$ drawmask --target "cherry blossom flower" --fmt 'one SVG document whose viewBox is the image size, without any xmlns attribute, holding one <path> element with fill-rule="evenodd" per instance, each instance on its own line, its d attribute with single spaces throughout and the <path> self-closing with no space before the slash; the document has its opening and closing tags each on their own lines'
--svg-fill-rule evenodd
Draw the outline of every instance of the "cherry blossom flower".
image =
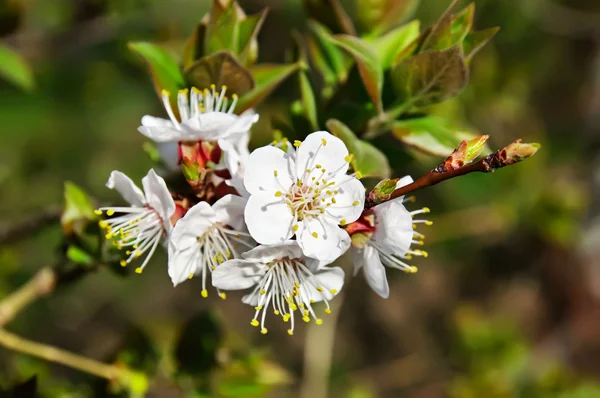
<svg viewBox="0 0 600 398">
<path fill-rule="evenodd" d="M 187 211 L 184 217 L 177 222 L 171 234 L 169 245 L 169 257 L 168 272 L 174 285 L 175 286 L 196 275 L 202 277 L 202 297 L 208 297 L 207 279 L 225 260 L 239 258 L 241 253 L 255 247 L 255 243 L 245 231 L 245 226 L 243 220 L 243 211 L 246 200 L 239 196 L 233 195 L 226 195 L 211 206 L 206 202 L 200 202 Z M 226 294 L 217 292 L 224 299 Z"/>
<path fill-rule="evenodd" d="M 313 307 L 314 303 L 323 301 L 326 306 L 325 313 L 331 313 L 329 302 L 343 288 L 344 272 L 340 267 L 324 267 L 325 264 L 315 259 L 304 256 L 298 243 L 294 241 L 287 241 L 277 244 L 259 246 L 243 254 L 241 259 L 229 260 L 220 265 L 213 273 L 213 286 L 225 290 L 240 290 L 255 287 L 251 293 L 243 297 L 243 302 L 255 307 L 255 314 L 250 323 L 254 326 L 260 326 L 261 334 L 266 334 L 265 320 L 267 312 L 272 310 L 275 315 L 281 316 L 284 322 L 291 322 L 287 333 L 293 335 L 295 324 L 295 313 L 300 311 L 303 322 L 310 322 L 311 318 L 318 324 L 322 324 L 322 319 L 318 317 Z"/>
<path fill-rule="evenodd" d="M 244 177 L 244 185 L 250 194 L 244 215 L 249 232 L 256 241 L 262 244 L 270 244 L 281 243 L 295 236 L 303 252 L 307 256 L 330 262 L 346 251 L 350 245 L 350 239 L 348 233 L 340 227 L 357 219 L 363 211 L 365 196 L 365 188 L 355 176 L 346 174 L 351 158 L 345 145 L 341 140 L 325 131 L 319 131 L 309 135 L 303 143 L 294 142 L 298 148 L 294 157 L 274 146 L 266 146 L 258 149 L 250 154 Z"/>
<path fill-rule="evenodd" d="M 405 208 L 404 203 L 413 199 L 401 197 L 378 205 L 364 212 L 360 219 L 346 227 L 352 238 L 352 246 L 351 251 L 354 267 L 354 276 L 362 269 L 366 280 L 370 287 L 379 295 L 384 298 L 389 297 L 389 287 L 384 266 L 412 273 L 416 272 L 417 268 L 406 263 L 413 256 L 427 256 L 427 252 L 417 249 L 412 249 L 411 245 L 423 245 L 424 235 L 419 233 L 414 230 L 417 224 L 431 225 L 430 221 L 413 218 L 417 215 L 430 212 L 428 208 L 424 208 L 410 212 Z M 396 189 L 412 182 L 412 178 L 408 176 L 397 181 Z"/>
<path fill-rule="evenodd" d="M 213 141 L 232 136 L 246 133 L 257 120 L 259 116 L 250 110 L 238 116 L 233 113 L 238 100 L 237 94 L 233 94 L 231 102 L 225 95 L 227 89 L 224 85 L 218 94 L 216 88 L 213 84 L 210 89 L 205 89 L 201 91 L 193 87 L 190 93 L 187 89 L 179 91 L 177 100 L 178 106 L 179 120 L 175 114 L 170 103 L 170 93 L 164 90 L 162 94 L 163 104 L 170 119 L 164 119 L 146 115 L 142 119 L 142 125 L 137 129 L 140 133 L 157 142 L 209 140 Z"/>
<path fill-rule="evenodd" d="M 151 169 L 142 180 L 144 192 L 137 187 L 130 178 L 123 173 L 118 171 L 112 172 L 106 185 L 108 188 L 117 190 L 126 201 L 130 203 L 131 207 L 106 207 L 96 210 L 97 214 L 105 212 L 109 217 L 117 213 L 121 215 L 100 221 L 100 225 L 106 232 L 106 239 L 117 239 L 112 243 L 120 249 L 126 249 L 127 258 L 120 261 L 121 265 L 125 266 L 147 252 L 146 257 L 141 266 L 135 270 L 140 274 L 149 261 L 162 238 L 170 234 L 172 227 L 170 219 L 176 208 L 174 201 L 168 189 L 164 180 Z"/>
</svg>

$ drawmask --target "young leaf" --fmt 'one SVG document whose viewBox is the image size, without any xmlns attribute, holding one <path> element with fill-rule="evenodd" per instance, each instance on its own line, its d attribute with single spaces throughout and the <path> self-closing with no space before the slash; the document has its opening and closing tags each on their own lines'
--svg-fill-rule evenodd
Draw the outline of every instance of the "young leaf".
<svg viewBox="0 0 600 398">
<path fill-rule="evenodd" d="M 241 97 L 236 108 L 236 112 L 240 113 L 255 106 L 271 93 L 280 83 L 301 67 L 300 63 L 279 65 L 275 64 L 263 64 L 255 66 L 251 69 L 252 75 L 256 83 L 254 88 Z"/>
<path fill-rule="evenodd" d="M 326 124 L 328 130 L 334 135 L 342 140 L 346 145 L 349 151 L 353 155 L 352 165 L 355 171 L 360 173 L 365 177 L 369 177 L 388 178 L 391 173 L 391 170 L 387 159 L 385 155 L 375 147 L 369 143 L 361 140 L 344 124 L 338 120 L 334 119 L 329 119 Z"/>
<path fill-rule="evenodd" d="M 425 32 L 424 33 L 420 46 L 419 53 L 430 49 L 444 49 L 451 46 L 450 42 L 452 17 L 452 13 L 458 2 L 458 0 L 453 0 L 446 10 L 434 25 Z M 444 45 L 449 46 L 444 48 Z"/>
<path fill-rule="evenodd" d="M 419 4 L 419 0 L 356 0 L 356 17 L 363 28 L 371 33 L 369 36 L 376 37 L 393 28 L 397 25 L 407 20 L 414 12 Z"/>
<path fill-rule="evenodd" d="M 407 58 L 392 68 L 391 73 L 392 83 L 397 93 L 405 103 L 408 102 L 417 107 L 425 106 L 444 101 L 457 95 L 468 82 L 468 69 L 465 63 L 460 45 L 441 51 L 429 51 Z"/>
<path fill-rule="evenodd" d="M 339 0 L 302 0 L 303 5 L 311 18 L 318 21 L 332 31 L 338 33 L 344 33 L 355 37 L 357 34 L 356 30 L 350 18 L 343 8 Z"/>
<path fill-rule="evenodd" d="M 14 84 L 24 90 L 29 91 L 33 89 L 35 84 L 32 69 L 26 61 L 20 54 L 6 46 L 0 44 L 0 77 Z"/>
<path fill-rule="evenodd" d="M 313 34 L 317 43 L 328 62 L 331 68 L 334 72 L 339 82 L 345 82 L 348 76 L 349 64 L 345 58 L 345 53 L 332 43 L 333 36 L 329 30 L 324 26 L 315 21 L 308 21 L 308 28 Z"/>
<path fill-rule="evenodd" d="M 206 32 L 204 39 L 204 47 L 205 55 L 209 55 L 224 50 L 229 50 L 234 54 L 238 54 L 238 33 L 240 17 L 235 7 L 233 2 L 223 6 L 220 0 L 213 0 L 210 11 Z"/>
<path fill-rule="evenodd" d="M 206 32 L 206 28 L 208 21 L 208 14 L 206 14 L 202 21 L 198 24 L 186 42 L 183 52 L 182 61 L 184 69 L 192 65 L 195 61 L 201 57 L 203 53 L 203 49 L 204 39 Z"/>
<path fill-rule="evenodd" d="M 301 101 L 305 117 L 307 118 L 311 125 L 311 127 L 314 131 L 318 131 L 317 111 L 315 98 L 310 81 L 306 72 L 302 71 L 299 74 L 299 83 L 300 87 Z"/>
<path fill-rule="evenodd" d="M 478 134 L 462 130 L 459 130 L 450 125 L 447 120 L 437 116 L 426 116 L 419 118 L 395 121 L 392 125 L 392 132 L 396 138 L 409 146 L 427 154 L 443 157 L 449 156 L 462 140 L 473 140 Z"/>
<path fill-rule="evenodd" d="M 130 42 L 128 46 L 130 50 L 140 55 L 147 63 L 152 77 L 156 92 L 160 97 L 163 90 L 167 90 L 171 93 L 175 93 L 180 89 L 185 88 L 185 80 L 178 64 L 168 52 L 157 45 L 145 42 Z"/>
<path fill-rule="evenodd" d="M 333 70 L 329 65 L 324 53 L 321 49 L 317 43 L 315 38 L 309 36 L 306 38 L 307 46 L 307 51 L 315 69 L 319 72 L 324 82 L 325 87 L 331 87 L 337 83 L 337 78 Z"/>
<path fill-rule="evenodd" d="M 67 250 L 66 254 L 67 258 L 77 264 L 82 265 L 88 266 L 94 264 L 94 258 L 80 247 L 74 245 L 70 245 Z"/>
<path fill-rule="evenodd" d="M 227 86 L 227 94 L 230 95 L 235 93 L 240 97 L 254 88 L 254 80 L 250 72 L 245 68 L 227 51 L 224 51 L 203 57 L 197 61 L 191 66 L 185 70 L 185 78 L 191 85 L 201 90 L 206 88 L 210 88 L 213 84 L 218 88 L 224 85 Z"/>
<path fill-rule="evenodd" d="M 383 70 L 388 70 L 398 55 L 419 36 L 420 26 L 420 22 L 416 20 L 397 28 L 378 38 L 370 40 L 371 45 L 381 64 Z"/>
<path fill-rule="evenodd" d="M 238 44 L 237 46 L 240 60 L 244 65 L 249 66 L 255 62 L 257 54 L 256 53 L 258 48 L 257 39 L 257 35 L 260 30 L 268 12 L 268 9 L 264 9 L 261 13 L 249 16 L 241 21 L 239 24 L 238 33 Z"/>
<path fill-rule="evenodd" d="M 331 41 L 351 54 L 355 59 L 364 85 L 371 98 L 377 107 L 380 114 L 382 111 L 382 105 L 381 96 L 383 84 L 383 70 L 380 62 L 373 50 L 369 47 L 368 43 L 356 37 L 345 35 L 336 35 Z"/>
<path fill-rule="evenodd" d="M 465 38 L 462 44 L 466 63 L 469 64 L 475 54 L 492 39 L 495 35 L 500 29 L 499 27 L 493 27 L 485 30 L 470 32 Z"/>
<path fill-rule="evenodd" d="M 70 235 L 74 232 L 78 234 L 82 232 L 84 226 L 81 222 L 84 224 L 88 221 L 98 218 L 94 212 L 94 208 L 88 195 L 78 186 L 71 182 L 67 181 L 64 186 L 65 188 L 64 193 L 65 203 L 61 219 L 61 224 L 66 235 Z"/>
</svg>

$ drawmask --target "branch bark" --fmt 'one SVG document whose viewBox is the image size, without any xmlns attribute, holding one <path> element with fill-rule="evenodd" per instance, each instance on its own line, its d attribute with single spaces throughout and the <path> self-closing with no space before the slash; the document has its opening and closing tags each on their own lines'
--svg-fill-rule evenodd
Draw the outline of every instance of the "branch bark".
<svg viewBox="0 0 600 398">
<path fill-rule="evenodd" d="M 60 207 L 52 207 L 41 211 L 41 212 L 14 224 L 6 225 L 0 227 L 0 245 L 17 241 L 38 230 L 48 225 L 59 221 L 61 216 L 62 211 Z"/>
</svg>

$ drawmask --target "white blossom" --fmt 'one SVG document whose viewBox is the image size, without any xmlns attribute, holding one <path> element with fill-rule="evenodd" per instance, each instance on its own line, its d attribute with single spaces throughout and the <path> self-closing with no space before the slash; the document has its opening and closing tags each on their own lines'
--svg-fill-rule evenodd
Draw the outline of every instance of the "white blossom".
<svg viewBox="0 0 600 398">
<path fill-rule="evenodd" d="M 417 249 L 411 249 L 411 245 L 423 245 L 424 235 L 415 231 L 416 224 L 432 225 L 430 221 L 413 218 L 421 213 L 429 213 L 429 208 L 424 208 L 410 212 L 406 208 L 403 203 L 412 199 L 402 197 L 379 204 L 372 208 L 366 218 L 373 216 L 373 229 L 369 234 L 370 238 L 365 242 L 361 240 L 353 239 L 353 243 L 357 241 L 361 242 L 358 246 L 353 244 L 351 251 L 354 267 L 354 276 L 362 269 L 366 280 L 370 287 L 379 295 L 384 298 L 389 297 L 389 287 L 384 266 L 412 273 L 416 272 L 417 268 L 406 263 L 413 256 L 428 256 L 425 251 Z M 412 183 L 412 178 L 407 176 L 398 181 L 396 188 Z"/>
<path fill-rule="evenodd" d="M 126 249 L 127 258 L 120 261 L 121 265 L 125 266 L 145 253 L 148 253 L 141 266 L 136 269 L 136 273 L 141 273 L 153 254 L 161 239 L 168 236 L 172 229 L 170 217 L 175 211 L 175 204 L 164 180 L 151 169 L 142 180 L 144 192 L 137 187 L 130 178 L 123 173 L 118 171 L 112 172 L 106 185 L 109 188 L 117 190 L 126 201 L 130 203 L 131 207 L 107 207 L 101 208 L 96 211 L 100 215 L 104 210 L 109 217 L 117 213 L 122 214 L 100 221 L 100 226 L 106 230 L 106 238 L 111 239 L 115 238 L 114 245 L 121 249 Z"/>
<path fill-rule="evenodd" d="M 243 211 L 246 200 L 236 195 L 226 195 L 211 206 L 206 202 L 201 202 L 192 207 L 175 225 L 171 234 L 169 245 L 169 257 L 168 272 L 174 285 L 175 286 L 196 275 L 202 277 L 202 297 L 208 297 L 207 279 L 225 260 L 239 258 L 241 253 L 252 248 L 256 245 L 245 231 L 243 219 Z M 226 294 L 217 292 L 224 299 Z"/>
<path fill-rule="evenodd" d="M 250 154 L 244 176 L 244 185 L 250 194 L 244 215 L 249 232 L 258 243 L 265 244 L 281 243 L 295 236 L 303 252 L 307 256 L 330 262 L 345 252 L 350 247 L 350 238 L 346 231 L 340 227 L 357 219 L 363 210 L 365 197 L 365 188 L 355 176 L 346 175 L 351 158 L 345 145 L 340 139 L 322 130 L 309 135 L 303 143 L 295 142 L 298 147 L 294 157 L 274 146 L 266 146 L 258 149 Z"/>
<path fill-rule="evenodd" d="M 250 323 L 254 326 L 260 326 L 261 333 L 267 334 L 265 322 L 267 312 L 272 310 L 275 315 L 281 316 L 284 322 L 290 322 L 289 335 L 293 334 L 295 323 L 295 313 L 300 312 L 303 321 L 310 322 L 311 318 L 318 324 L 322 324 L 322 319 L 318 317 L 313 307 L 314 303 L 323 301 L 326 307 L 325 312 L 331 313 L 329 302 L 343 288 L 344 272 L 340 267 L 324 267 L 325 264 L 315 259 L 304 256 L 296 241 L 287 241 L 279 244 L 259 246 L 243 254 L 242 259 L 230 260 L 223 263 L 213 272 L 213 286 L 225 290 L 240 290 L 254 287 L 251 293 L 243 297 L 243 302 L 255 307 L 255 314 Z"/>
<path fill-rule="evenodd" d="M 225 95 L 227 87 L 222 85 L 220 93 L 215 92 L 216 88 L 213 84 L 210 89 L 199 90 L 195 88 L 188 90 L 180 90 L 177 97 L 179 118 L 178 120 L 170 104 L 170 93 L 164 90 L 162 94 L 163 104 L 170 119 L 164 119 L 146 115 L 142 119 L 142 125 L 137 129 L 140 133 L 157 142 L 184 141 L 196 141 L 201 140 L 216 141 L 220 139 L 246 133 L 258 119 L 258 115 L 252 111 L 247 111 L 239 116 L 233 113 L 238 100 L 237 94 L 233 94 L 231 102 Z"/>
</svg>

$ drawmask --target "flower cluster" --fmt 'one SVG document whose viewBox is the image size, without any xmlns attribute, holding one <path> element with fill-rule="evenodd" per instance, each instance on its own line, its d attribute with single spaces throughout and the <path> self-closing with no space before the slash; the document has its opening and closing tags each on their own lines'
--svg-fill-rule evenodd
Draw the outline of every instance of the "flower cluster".
<svg viewBox="0 0 600 398">
<path fill-rule="evenodd" d="M 194 277 L 201 279 L 201 297 L 208 297 L 210 284 L 224 300 L 228 290 L 253 289 L 241 300 L 256 310 L 250 324 L 260 327 L 261 333 L 267 333 L 266 314 L 271 311 L 289 325 L 288 334 L 293 334 L 297 316 L 305 322 L 323 323 L 314 304 L 323 301 L 326 313 L 331 312 L 329 303 L 341 290 L 344 284 L 344 270 L 329 265 L 347 251 L 351 251 L 355 275 L 362 268 L 367 284 L 384 299 L 390 294 L 384 266 L 414 273 L 416 268 L 405 263 L 415 256 L 427 256 L 426 252 L 412 247 L 423 244 L 423 235 L 415 231 L 416 224 L 431 222 L 413 218 L 430 210 L 408 211 L 403 204 L 409 199 L 397 198 L 367 209 L 365 205 L 366 190 L 357 173 L 349 174 L 352 157 L 343 141 L 325 131 L 310 133 L 304 141 L 286 145 L 272 144 L 248 152 L 249 130 L 259 117 L 251 110 L 235 115 L 237 97 L 233 94 L 231 102 L 226 96 L 227 88 L 223 86 L 218 93 L 214 86 L 202 90 L 195 88 L 177 93 L 177 111 L 171 107 L 170 94 L 163 91 L 163 101 L 169 120 L 144 115 L 139 131 L 158 143 L 177 147 L 177 159 L 165 159 L 165 164 L 179 164 L 194 193 L 169 192 L 166 182 L 151 169 L 142 181 L 143 192 L 123 173 L 113 170 L 106 187 L 117 190 L 131 206 L 101 208 L 96 211 L 107 216 L 99 223 L 115 246 L 126 251 L 121 265 L 126 266 L 139 257 L 146 256 L 135 272 L 141 273 L 160 243 L 168 252 L 168 273 L 175 286 Z M 411 181 L 409 176 L 398 181 L 398 187 Z"/>
</svg>

